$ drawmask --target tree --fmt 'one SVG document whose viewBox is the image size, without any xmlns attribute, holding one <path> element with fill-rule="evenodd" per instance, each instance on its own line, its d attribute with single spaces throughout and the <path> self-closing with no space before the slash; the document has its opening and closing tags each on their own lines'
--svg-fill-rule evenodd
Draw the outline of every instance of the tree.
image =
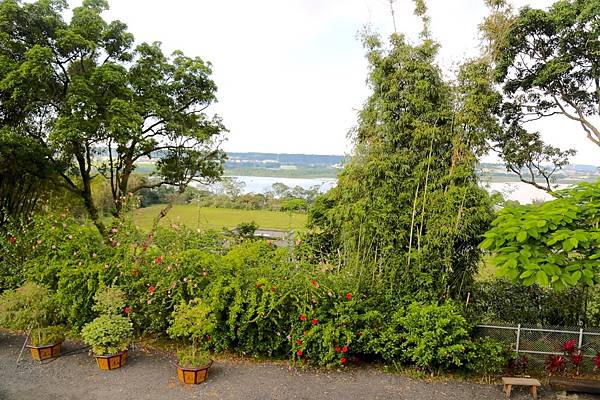
<svg viewBox="0 0 600 400">
<path fill-rule="evenodd" d="M 600 218 L 600 181 L 593 184 L 582 183 L 573 188 L 560 191 L 558 199 L 540 204 L 505 208 L 501 211 L 489 230 L 485 235 L 486 239 L 482 242 L 481 247 L 492 252 L 493 262 L 499 269 L 499 274 L 528 285 L 537 284 L 544 287 L 552 286 L 555 290 L 577 285 L 592 286 L 600 282 Z"/>
<path fill-rule="evenodd" d="M 343 253 L 342 265 L 357 276 L 357 285 L 386 285 L 393 288 L 398 295 L 407 294 L 427 299 L 457 296 L 468 286 L 477 267 L 479 235 L 486 230 L 491 218 L 490 202 L 486 193 L 478 187 L 475 171 L 476 155 L 484 150 L 480 147 L 487 135 L 478 118 L 455 94 L 454 88 L 445 82 L 434 60 L 439 46 L 427 38 L 415 46 L 408 44 L 402 35 L 392 34 L 388 48 L 377 36 L 368 35 L 364 37 L 370 68 L 369 81 L 372 92 L 359 115 L 359 123 L 356 129 L 354 154 L 340 176 L 337 187 L 318 200 L 310 212 L 309 222 L 326 243 L 331 243 L 330 258 L 339 252 Z"/>
<path fill-rule="evenodd" d="M 29 4 L 22 4 L 15 0 L 1 0 L 0 5 L 0 64 L 6 72 L 0 82 L 0 97 L 14 108 L 13 104 L 26 104 L 28 113 L 35 117 L 39 143 L 53 154 L 50 161 L 62 178 L 61 185 L 81 198 L 92 220 L 103 234 L 105 230 L 92 195 L 92 182 L 100 173 L 109 180 L 114 204 L 113 216 L 121 215 L 127 195 L 146 188 L 173 184 L 181 194 L 192 181 L 210 182 L 222 175 L 224 154 L 219 148 L 224 127 L 218 117 L 209 117 L 204 112 L 215 100 L 216 86 L 210 78 L 211 66 L 198 57 L 191 58 L 176 50 L 169 58 L 163 54 L 158 43 L 143 43 L 133 48 L 133 38 L 121 21 L 105 22 L 100 13 L 109 8 L 106 0 L 84 0 L 81 7 L 74 8 L 71 20 L 67 23 L 61 18 L 67 2 L 59 0 L 42 0 Z M 156 158 L 154 178 L 150 183 L 130 187 L 130 178 L 135 169 L 135 163 L 143 158 Z"/>
<path fill-rule="evenodd" d="M 522 127 L 523 123 L 546 118 L 555 115 L 560 115 L 577 122 L 590 141 L 600 147 L 600 130 L 593 120 L 600 115 L 600 0 L 559 0 L 546 11 L 525 7 L 516 16 L 504 0 L 486 0 L 493 11 L 481 27 L 488 42 L 488 58 L 494 67 L 493 79 L 502 86 L 506 102 L 503 108 L 504 123 L 507 128 L 506 142 L 501 153 L 507 160 L 508 167 L 524 179 L 520 172 L 525 168 L 531 176 L 540 175 L 544 181 L 541 186 L 529 178 L 529 183 L 551 192 L 548 176 L 568 162 L 568 158 L 574 154 L 573 150 L 562 151 L 543 143 L 538 133 L 527 133 Z M 549 163 L 553 166 L 545 170 L 539 166 Z"/>
<path fill-rule="evenodd" d="M 471 59 L 461 65 L 458 76 L 458 92 L 464 106 L 478 122 L 475 128 L 487 134 L 477 136 L 480 141 L 480 148 L 486 148 L 497 152 L 504 162 L 507 170 L 517 175 L 521 181 L 527 183 L 552 194 L 555 186 L 554 174 L 568 163 L 569 157 L 575 154 L 574 150 L 563 151 L 558 148 L 545 144 L 542 140 L 539 132 L 529 132 L 524 128 L 522 116 L 514 106 L 504 101 L 503 96 L 493 84 L 493 69 L 489 61 L 485 58 Z"/>
</svg>

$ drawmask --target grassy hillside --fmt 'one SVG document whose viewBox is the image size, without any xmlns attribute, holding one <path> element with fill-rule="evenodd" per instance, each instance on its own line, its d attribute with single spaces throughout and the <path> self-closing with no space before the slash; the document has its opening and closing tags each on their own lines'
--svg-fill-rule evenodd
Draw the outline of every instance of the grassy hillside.
<svg viewBox="0 0 600 400">
<path fill-rule="evenodd" d="M 256 221 L 260 228 L 267 229 L 287 230 L 292 229 L 298 230 L 303 228 L 306 222 L 306 214 L 291 214 L 283 212 L 256 210 L 246 210 L 215 208 L 199 208 L 195 205 L 192 204 L 188 205 L 175 205 L 169 213 L 161 222 L 162 225 L 173 223 L 184 224 L 191 228 L 210 229 L 232 228 L 242 222 Z M 134 218 L 136 225 L 143 229 L 149 229 L 155 217 L 163 206 L 161 204 L 141 209 L 135 211 Z"/>
</svg>

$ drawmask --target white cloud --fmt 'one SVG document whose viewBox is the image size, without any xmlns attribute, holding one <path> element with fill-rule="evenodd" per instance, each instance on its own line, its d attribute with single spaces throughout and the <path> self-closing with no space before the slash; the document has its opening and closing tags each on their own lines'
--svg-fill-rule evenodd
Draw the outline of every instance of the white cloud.
<svg viewBox="0 0 600 400">
<path fill-rule="evenodd" d="M 125 21 L 138 41 L 161 41 L 166 51 L 180 49 L 190 56 L 199 56 L 214 63 L 214 79 L 219 87 L 219 102 L 214 108 L 223 118 L 230 131 L 225 149 L 235 151 L 296 152 L 328 154 L 342 154 L 350 149 L 346 134 L 356 122 L 356 109 L 360 108 L 369 92 L 366 86 L 367 66 L 357 34 L 368 22 L 385 37 L 393 30 L 388 0 L 195 0 L 112 0 L 107 18 Z M 428 0 L 434 38 L 441 42 L 440 62 L 445 69 L 452 68 L 466 58 L 476 55 L 478 46 L 478 25 L 487 13 L 482 0 Z M 538 127 L 547 139 L 562 147 L 576 147 L 580 152 L 575 162 L 597 163 L 599 149 L 590 146 L 583 133 L 568 122 L 551 122 Z M 416 40 L 420 27 L 419 20 L 413 14 L 413 0 L 396 0 L 394 8 L 398 30 Z M 536 7 L 547 7 L 553 0 L 516 0 L 517 8 L 529 3 Z"/>
</svg>

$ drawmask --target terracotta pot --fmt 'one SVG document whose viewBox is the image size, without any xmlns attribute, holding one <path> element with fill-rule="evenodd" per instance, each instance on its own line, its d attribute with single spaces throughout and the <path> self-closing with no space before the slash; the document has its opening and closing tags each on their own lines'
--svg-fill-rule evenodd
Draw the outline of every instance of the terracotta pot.
<svg viewBox="0 0 600 400">
<path fill-rule="evenodd" d="M 26 345 L 31 350 L 31 354 L 33 359 L 38 361 L 42 361 L 50 358 L 58 356 L 60 354 L 62 342 L 57 342 L 59 343 L 43 346 L 38 346 Z"/>
<path fill-rule="evenodd" d="M 113 355 L 94 355 L 98 366 L 102 370 L 112 370 L 117 369 L 126 365 L 128 354 L 128 349 L 121 352 Z"/>
<path fill-rule="evenodd" d="M 208 376 L 208 370 L 212 365 L 213 361 L 212 360 L 207 364 L 198 368 L 193 368 L 183 367 L 176 363 L 178 378 L 181 383 L 192 384 L 198 384 L 204 382 Z"/>
</svg>

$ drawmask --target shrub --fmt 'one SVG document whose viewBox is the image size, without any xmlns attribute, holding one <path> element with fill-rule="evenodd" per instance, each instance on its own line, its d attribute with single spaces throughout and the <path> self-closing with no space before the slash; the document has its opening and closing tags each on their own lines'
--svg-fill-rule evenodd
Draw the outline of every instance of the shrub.
<svg viewBox="0 0 600 400">
<path fill-rule="evenodd" d="M 505 344 L 489 337 L 485 337 L 474 341 L 467 348 L 465 365 L 467 369 L 488 378 L 493 375 L 501 373 L 507 368 L 510 354 Z"/>
<path fill-rule="evenodd" d="M 104 288 L 94 296 L 95 299 L 94 310 L 103 312 L 104 313 L 85 325 L 82 330 L 81 333 L 85 343 L 91 346 L 94 353 L 100 355 L 111 355 L 126 350 L 133 332 L 133 328 L 129 319 L 117 313 L 125 302 L 125 297 L 121 290 L 116 288 Z"/>
<path fill-rule="evenodd" d="M 64 328 L 61 326 L 49 326 L 49 327 L 33 329 L 30 336 L 31 340 L 31 344 L 34 346 L 43 346 L 52 345 L 63 341 L 64 337 Z"/>
<path fill-rule="evenodd" d="M 58 312 L 56 300 L 47 287 L 34 283 L 28 282 L 21 287 L 13 291 L 7 291 L 0 296 L 0 326 L 4 326 L 12 329 L 30 329 L 31 344 L 35 346 L 43 346 L 60 342 L 64 336 L 64 328 L 59 326 L 50 326 L 58 322 Z"/>
<path fill-rule="evenodd" d="M 19 329 L 44 328 L 57 321 L 57 312 L 55 299 L 46 286 L 28 282 L 21 287 L 15 290 L 5 292 L 0 297 L 0 325 L 12 329 Z"/>
<path fill-rule="evenodd" d="M 81 332 L 82 337 L 85 343 L 92 346 L 92 351 L 98 355 L 112 355 L 118 353 L 127 349 L 133 330 L 131 323 L 127 318 L 117 315 L 101 315 L 89 323 L 84 326 Z"/>
<path fill-rule="evenodd" d="M 207 365 L 211 362 L 210 355 L 206 352 L 195 350 L 187 348 L 179 351 L 177 353 L 178 362 L 180 366 L 188 368 L 199 368 Z"/>
<path fill-rule="evenodd" d="M 403 344 L 405 359 L 414 362 L 417 366 L 433 372 L 441 368 L 446 369 L 463 366 L 465 352 L 469 343 L 469 326 L 466 320 L 452 304 L 434 305 L 425 305 L 418 303 L 413 303 L 408 308 L 406 316 L 400 320 L 406 331 Z"/>
</svg>

